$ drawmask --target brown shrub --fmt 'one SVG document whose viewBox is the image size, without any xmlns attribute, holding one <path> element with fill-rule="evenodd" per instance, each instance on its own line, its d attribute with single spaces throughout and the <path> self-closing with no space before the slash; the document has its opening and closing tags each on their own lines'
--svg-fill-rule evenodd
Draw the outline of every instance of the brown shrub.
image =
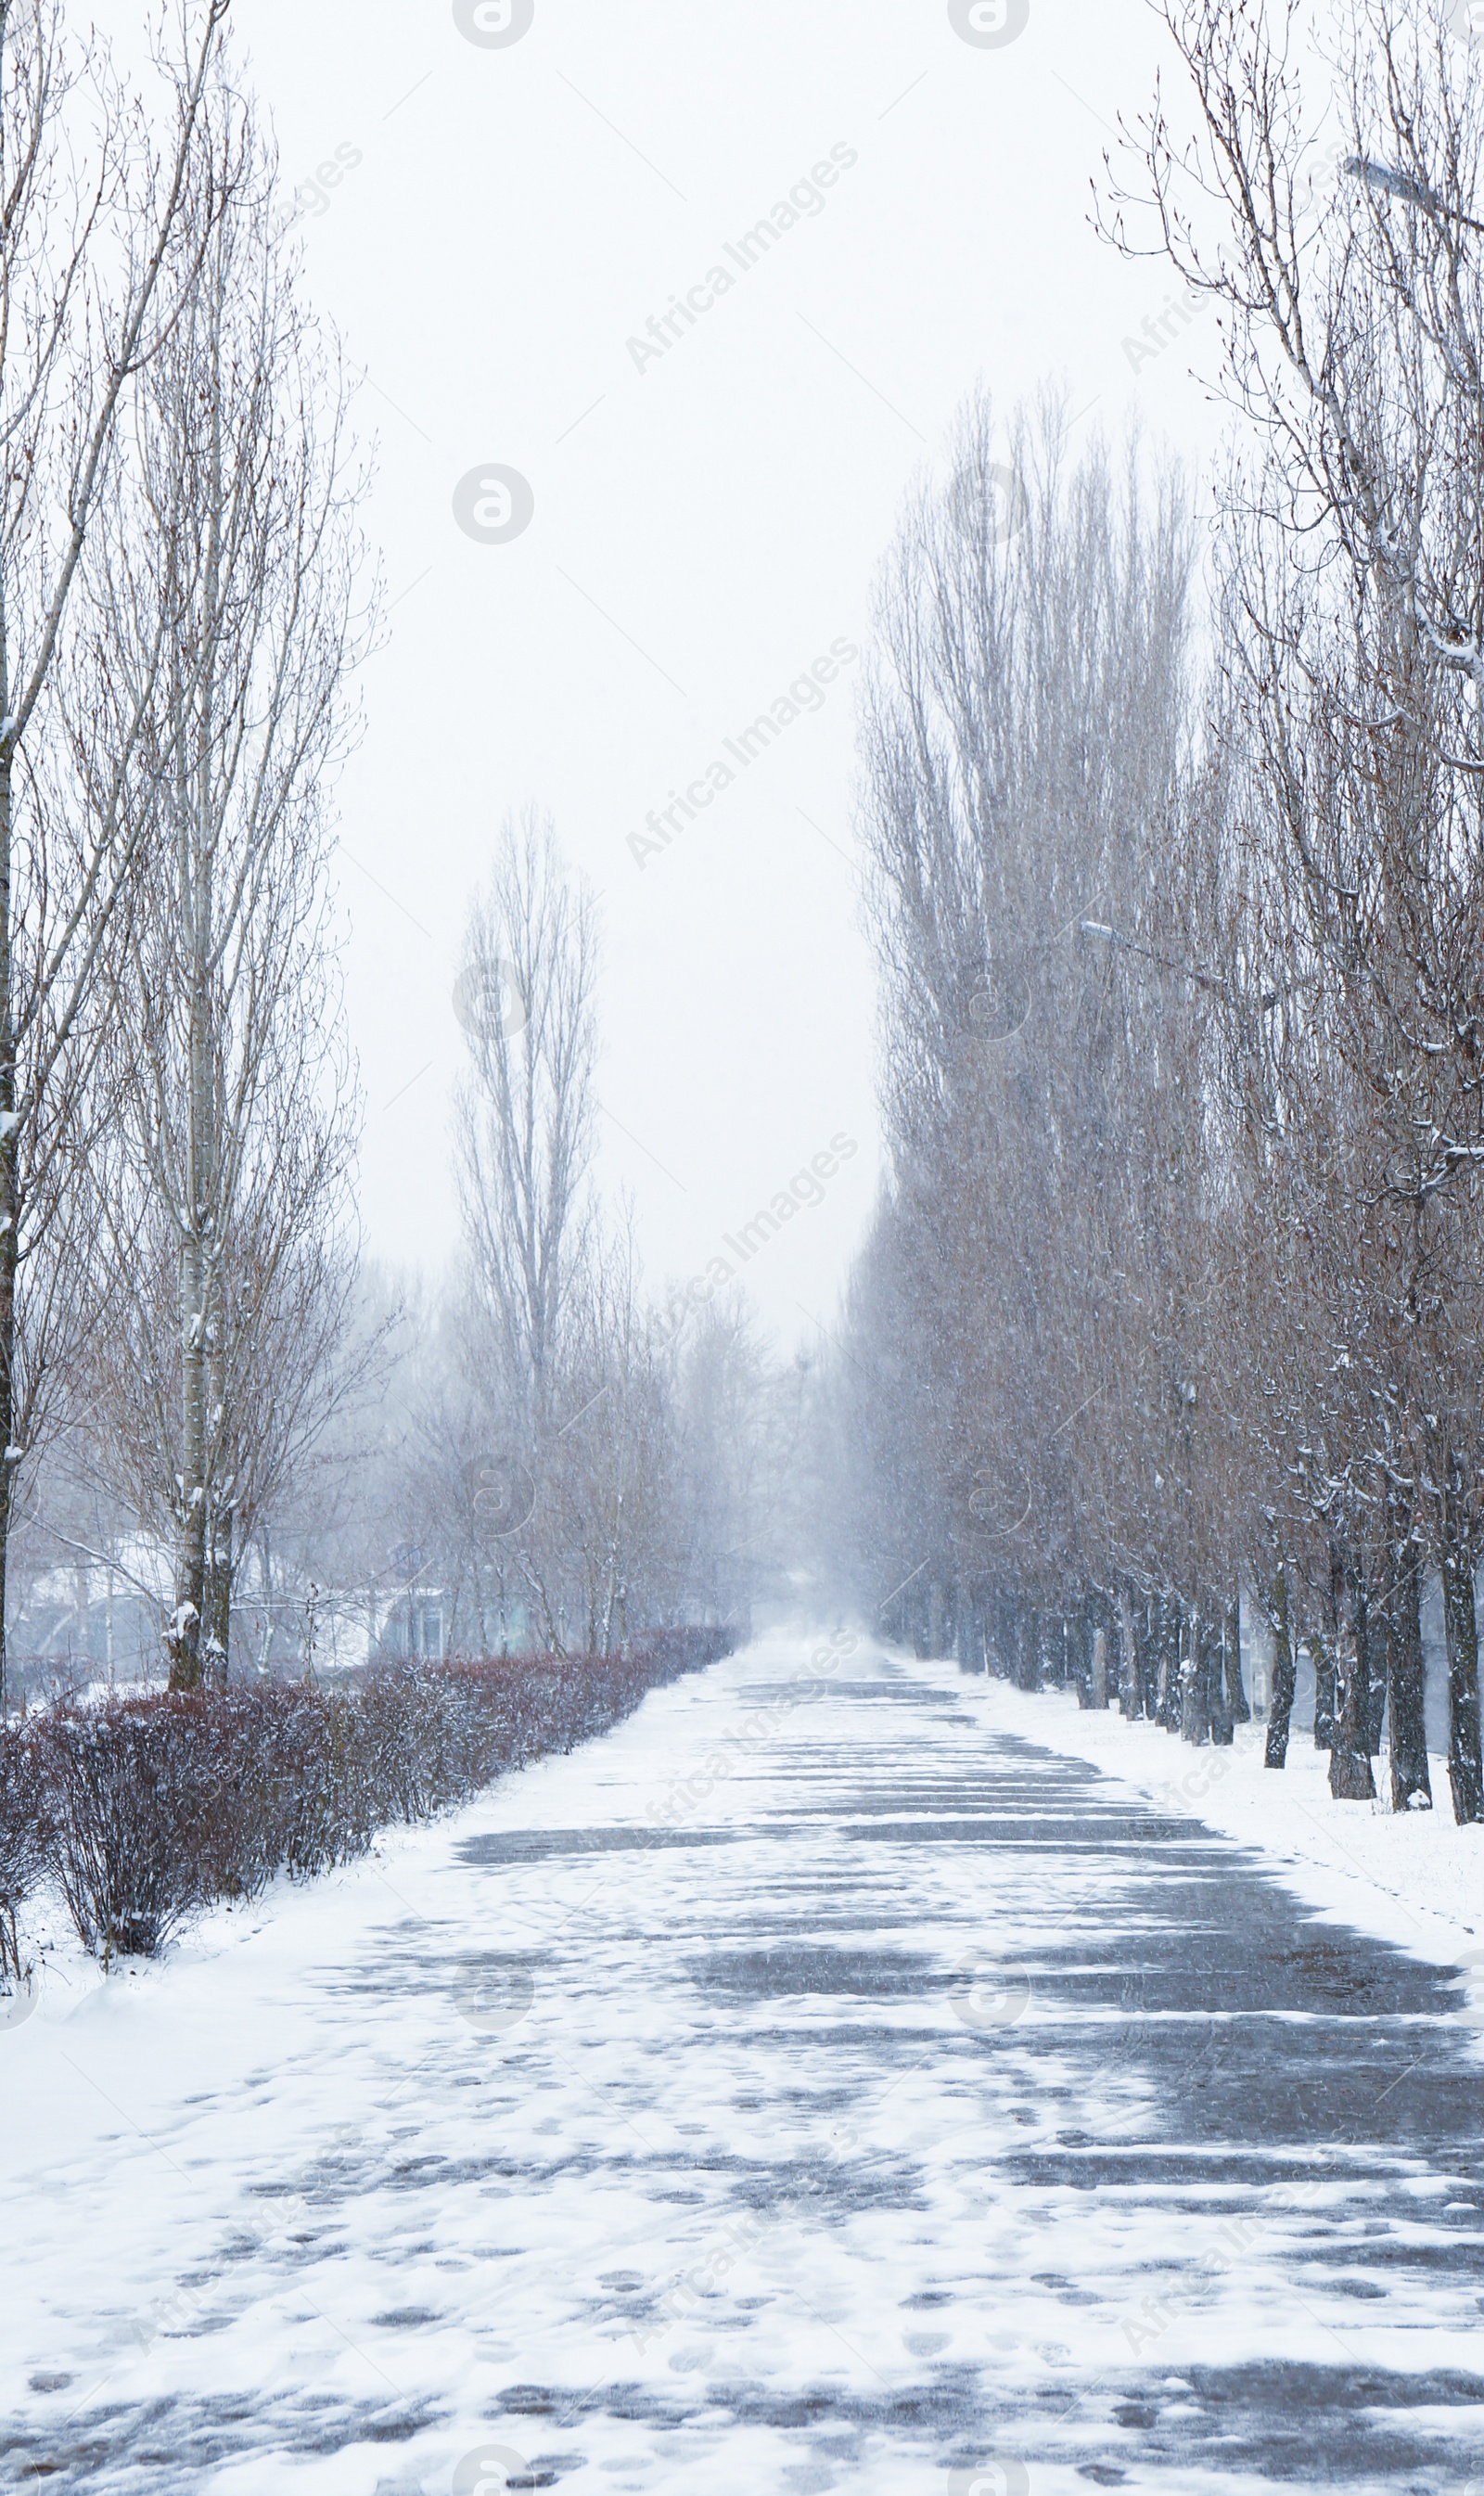
<svg viewBox="0 0 1484 2496">
<path fill-rule="evenodd" d="M 117 1952 L 155 1953 L 188 1913 L 211 1898 L 252 1896 L 280 1870 L 301 1879 L 364 1853 L 382 1825 L 421 1821 L 474 1794 L 506 1770 L 603 1732 L 636 1707 L 649 1689 L 720 1657 L 732 1643 L 724 1631 L 655 1633 L 621 1659 L 542 1658 L 370 1669 L 343 1690 L 272 1682 L 203 1693 L 60 1703 L 0 1741 L 0 1922 L 15 1884 L 8 1945 L 0 1931 L 0 1976 L 15 1950 L 14 1911 L 44 1866 L 56 1878 L 83 1946 L 106 1959 Z"/>
</svg>

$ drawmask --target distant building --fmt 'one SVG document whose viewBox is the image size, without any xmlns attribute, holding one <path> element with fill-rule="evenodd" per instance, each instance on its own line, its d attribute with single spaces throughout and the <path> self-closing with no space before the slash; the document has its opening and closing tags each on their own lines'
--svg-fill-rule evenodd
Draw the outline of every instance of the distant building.
<svg viewBox="0 0 1484 2496">
<path fill-rule="evenodd" d="M 418 1553 L 412 1571 L 395 1570 L 393 1583 L 263 1595 L 260 1557 L 254 1549 L 244 1555 L 233 1593 L 231 1670 L 235 1678 L 258 1673 L 335 1675 L 380 1661 L 445 1662 L 450 1653 L 528 1653 L 534 1644 L 527 1609 L 516 1603 L 481 1625 L 471 1620 L 455 1590 L 417 1581 Z M 165 1636 L 174 1606 L 174 1553 L 166 1544 L 134 1538 L 119 1542 L 111 1560 L 81 1554 L 13 1584 L 21 1597 L 11 1617 L 10 1656 L 12 1680 L 32 1700 L 57 1690 L 159 1684 L 166 1673 Z"/>
</svg>

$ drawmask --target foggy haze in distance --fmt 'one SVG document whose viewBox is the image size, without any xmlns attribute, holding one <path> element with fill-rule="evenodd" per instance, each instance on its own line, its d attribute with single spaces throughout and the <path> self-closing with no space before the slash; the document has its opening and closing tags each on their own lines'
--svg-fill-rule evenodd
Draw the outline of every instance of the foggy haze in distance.
<svg viewBox="0 0 1484 2496">
<path fill-rule="evenodd" d="M 533 800 L 551 810 L 567 858 L 599 890 L 603 936 L 601 1185 L 631 1194 L 650 1288 L 728 1257 L 783 1346 L 826 1322 L 878 1185 L 874 1008 L 852 833 L 852 739 L 877 569 L 912 483 L 939 465 L 956 409 L 980 380 L 1003 415 L 1048 381 L 1065 387 L 1077 435 L 1121 439 L 1131 419 L 1197 463 L 1216 427 L 1192 365 L 1215 368 L 1215 316 L 1180 314 L 1163 263 L 1124 264 L 1089 231 L 1090 177 L 1153 85 L 1158 29 L 1141 0 L 1011 0 L 1004 24 L 967 0 L 764 0 L 747 9 L 656 0 L 634 10 L 573 0 L 246 0 L 237 34 L 280 144 L 285 206 L 297 208 L 312 297 L 365 380 L 355 413 L 379 453 L 366 522 L 385 567 L 388 634 L 363 679 L 367 733 L 340 793 L 349 1006 L 366 1101 L 360 1199 L 369 1251 L 436 1272 L 456 1241 L 448 1106 L 464 1050 L 453 1001 L 464 915 L 506 811 Z M 823 1155 L 840 1170 L 744 1267 L 723 1243 Z"/>
</svg>

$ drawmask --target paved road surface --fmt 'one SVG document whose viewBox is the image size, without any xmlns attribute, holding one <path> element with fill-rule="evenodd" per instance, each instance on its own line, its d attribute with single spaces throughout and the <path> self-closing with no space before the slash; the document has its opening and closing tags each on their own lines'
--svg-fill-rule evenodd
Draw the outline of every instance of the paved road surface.
<svg viewBox="0 0 1484 2496">
<path fill-rule="evenodd" d="M 1093 2484 L 1233 2491 L 1291 2480 L 1393 2493 L 1484 2485 L 1484 2070 L 1451 1976 L 1306 1915 L 1252 1856 L 1053 1754 L 989 1731 L 951 1670 L 776 1639 L 655 1698 L 609 1741 L 513 1780 L 456 1820 L 398 1841 L 385 1860 L 213 1929 L 194 1958 L 46 2011 L 0 2042 L 0 2086 L 22 2105 L 7 2163 L 1 2480 L 90 2488 L 464 2496 L 512 2485 L 600 2489 L 1057 2496 Z"/>
</svg>

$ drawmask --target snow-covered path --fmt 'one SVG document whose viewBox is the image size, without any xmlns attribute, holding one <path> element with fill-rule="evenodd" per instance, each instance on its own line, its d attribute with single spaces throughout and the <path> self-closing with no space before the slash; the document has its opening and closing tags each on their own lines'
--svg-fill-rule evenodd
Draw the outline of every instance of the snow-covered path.
<svg viewBox="0 0 1484 2496">
<path fill-rule="evenodd" d="M 661 1694 L 607 1741 L 511 1780 L 452 1821 L 395 1840 L 378 1862 L 209 1926 L 166 1966 L 72 1995 L 53 1978 L 40 2013 L 0 2037 L 6 2177 L 0 2467 L 10 2483 L 353 2496 L 560 2484 L 564 2490 L 933 2491 L 1056 2496 L 1090 2483 L 1238 2490 L 1290 2478 L 1374 2490 L 1463 2488 L 1484 2464 L 1484 2246 L 1478 2044 L 1449 1972 L 1314 1920 L 1238 1847 L 1148 1807 L 1092 1769 L 988 1728 L 949 1669 L 776 1638 Z"/>
</svg>

